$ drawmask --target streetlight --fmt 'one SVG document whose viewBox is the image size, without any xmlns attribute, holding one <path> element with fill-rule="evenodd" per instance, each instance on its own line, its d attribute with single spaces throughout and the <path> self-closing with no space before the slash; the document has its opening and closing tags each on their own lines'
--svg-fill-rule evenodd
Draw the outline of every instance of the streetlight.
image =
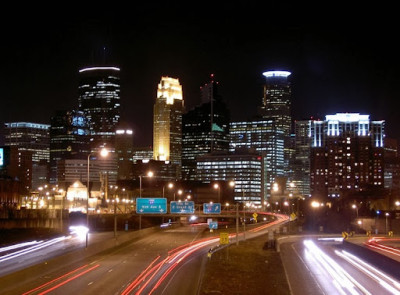
<svg viewBox="0 0 400 295">
<path fill-rule="evenodd" d="M 117 236 L 117 204 L 119 203 L 119 199 L 117 194 L 116 194 L 118 187 L 119 186 L 114 186 L 110 185 L 110 188 L 113 189 L 112 194 L 112 199 L 114 210 L 113 208 L 114 214 L 114 238 L 118 237 Z"/>
<path fill-rule="evenodd" d="M 218 191 L 218 203 L 220 203 L 220 185 L 217 183 L 214 184 L 214 189 L 217 189 Z"/>
<path fill-rule="evenodd" d="M 355 204 L 353 204 L 352 207 L 354 209 L 356 209 L 356 214 L 358 220 L 358 206 Z"/>
<path fill-rule="evenodd" d="M 181 189 L 180 188 L 177 192 L 180 197 L 183 193 L 183 190 Z M 174 202 L 175 200 L 175 193 L 174 195 Z M 180 198 L 179 199 L 180 201 Z"/>
<path fill-rule="evenodd" d="M 174 187 L 174 184 L 172 183 L 168 183 L 168 188 L 170 188 L 170 189 Z M 165 186 L 167 185 L 164 185 L 163 188 L 163 192 L 162 193 L 164 199 L 165 193 Z"/>
<path fill-rule="evenodd" d="M 139 175 L 140 183 L 140 199 L 142 196 L 142 177 L 147 177 L 145 176 L 149 177 L 153 177 L 153 175 L 154 175 L 152 171 L 150 171 L 146 174 L 148 175 Z"/>
<path fill-rule="evenodd" d="M 86 212 L 86 223 L 87 227 L 86 238 L 86 249 L 88 246 L 88 241 L 89 223 L 89 203 L 90 191 L 89 187 L 90 175 L 90 157 L 92 154 L 92 152 L 91 151 L 88 155 L 87 162 L 87 193 Z M 106 148 L 102 148 L 100 152 L 100 155 L 103 157 L 107 157 L 109 152 Z"/>
<path fill-rule="evenodd" d="M 142 177 L 153 177 L 153 175 L 154 175 L 152 171 L 147 172 L 147 175 L 139 175 L 140 183 L 140 199 L 142 196 Z M 141 230 L 141 215 L 139 215 L 139 230 Z M 136 205 L 137 207 L 137 202 Z"/>
<path fill-rule="evenodd" d="M 64 201 L 64 191 L 63 189 L 59 189 L 59 191 L 58 191 L 61 195 L 60 213 L 60 224 L 61 232 L 63 232 L 63 217 Z"/>
<path fill-rule="evenodd" d="M 385 224 L 385 230 L 387 234 L 388 232 L 388 218 L 390 214 L 387 212 L 385 214 L 386 221 Z"/>
</svg>

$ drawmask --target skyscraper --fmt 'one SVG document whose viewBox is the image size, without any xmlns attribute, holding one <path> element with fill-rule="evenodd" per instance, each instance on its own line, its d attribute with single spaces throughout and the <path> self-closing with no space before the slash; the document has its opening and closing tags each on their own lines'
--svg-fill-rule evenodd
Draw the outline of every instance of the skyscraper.
<svg viewBox="0 0 400 295">
<path fill-rule="evenodd" d="M 200 88 L 201 100 L 202 104 L 196 107 L 183 115 L 182 132 L 182 178 L 185 180 L 196 180 L 196 157 L 214 151 L 223 151 L 227 152 L 229 148 L 229 123 L 230 117 L 229 110 L 219 94 L 218 89 L 219 83 L 214 80 L 214 75 L 211 75 L 210 81 Z"/>
<path fill-rule="evenodd" d="M 176 165 L 177 171 L 176 176 L 179 180 L 181 177 L 181 173 L 180 169 L 181 165 L 182 135 L 182 116 L 184 109 L 184 105 L 182 87 L 178 79 L 165 76 L 164 75 L 158 85 L 156 101 L 154 105 L 153 130 L 153 154 L 154 160 L 171 162 L 171 164 Z"/>
<path fill-rule="evenodd" d="M 126 126 L 119 126 L 116 131 L 115 150 L 117 156 L 118 164 L 118 179 L 125 180 L 133 178 L 133 171 L 132 167 L 133 163 L 133 133 L 132 129 Z"/>
<path fill-rule="evenodd" d="M 79 111 L 57 111 L 55 115 L 51 118 L 50 135 L 50 183 L 56 184 L 58 183 L 57 170 L 57 165 L 60 160 L 73 159 L 86 159 L 90 151 L 89 142 L 89 133 L 87 120 L 83 113 Z"/>
<path fill-rule="evenodd" d="M 119 75 L 120 69 L 116 67 L 90 67 L 79 70 L 79 99 L 78 97 L 79 110 L 83 112 L 88 120 L 89 125 L 91 149 L 96 150 L 103 146 L 114 147 L 114 142 L 116 127 L 120 120 L 120 80 Z"/>
<path fill-rule="evenodd" d="M 263 205 L 262 191 L 263 163 L 262 157 L 258 152 L 248 149 L 250 150 L 240 150 L 232 152 L 218 152 L 218 151 L 198 156 L 197 159 L 197 180 L 206 183 L 211 183 L 215 181 L 234 181 L 235 185 L 233 189 L 234 191 L 234 202 L 252 202 L 257 205 Z"/>
<path fill-rule="evenodd" d="M 277 128 L 274 119 L 256 118 L 252 120 L 241 122 L 230 122 L 230 151 L 245 149 L 243 148 L 257 151 L 259 155 L 263 155 L 263 170 L 264 170 L 262 182 L 263 188 L 259 189 L 263 194 L 260 200 L 265 201 L 270 195 L 271 187 L 276 178 L 284 175 L 284 146 L 283 133 L 282 129 Z"/>
<path fill-rule="evenodd" d="M 36 188 L 41 185 L 48 182 L 48 169 L 50 153 L 49 150 L 49 138 L 50 140 L 49 131 L 50 125 L 28 122 L 14 122 L 10 123 L 5 123 L 4 133 L 5 131 L 5 145 L 8 146 L 17 148 L 19 153 L 24 153 L 22 154 L 30 153 L 32 166 L 30 171 L 26 171 L 25 175 L 30 175 L 31 179 L 31 183 L 27 182 L 27 186 L 30 188 Z"/>
<path fill-rule="evenodd" d="M 369 115 L 361 115 L 358 113 L 338 113 L 334 115 L 327 115 L 324 121 L 316 120 L 312 121 L 310 130 L 311 140 L 311 163 L 310 167 L 311 185 L 311 193 L 313 197 L 329 197 L 336 198 L 345 196 L 347 194 L 365 191 L 372 187 L 377 188 L 384 188 L 384 121 L 374 121 L 370 120 Z"/>
<path fill-rule="evenodd" d="M 264 94 L 262 104 L 259 108 L 259 115 L 267 119 L 274 119 L 277 130 L 281 130 L 283 132 L 284 140 L 284 170 L 287 177 L 289 173 L 289 163 L 291 151 L 291 131 L 292 127 L 291 106 L 291 84 L 289 80 L 290 72 L 286 71 L 268 71 L 263 73 L 266 79 L 266 82 L 264 86 Z"/>
<path fill-rule="evenodd" d="M 296 187 L 299 193 L 304 196 L 310 196 L 310 166 L 311 144 L 311 120 L 296 120 L 295 123 L 295 154 L 293 164 L 294 175 L 292 180 Z"/>
</svg>

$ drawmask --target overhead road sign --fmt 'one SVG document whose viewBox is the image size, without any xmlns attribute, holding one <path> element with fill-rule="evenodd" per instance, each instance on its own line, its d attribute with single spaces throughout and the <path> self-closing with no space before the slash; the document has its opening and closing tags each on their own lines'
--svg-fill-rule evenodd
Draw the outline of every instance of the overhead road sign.
<svg viewBox="0 0 400 295">
<path fill-rule="evenodd" d="M 170 213 L 187 214 L 193 214 L 195 206 L 193 201 L 180 201 L 182 202 L 176 201 L 171 201 L 170 204 Z"/>
<path fill-rule="evenodd" d="M 211 221 L 213 222 L 209 222 L 209 229 L 218 229 L 218 222 L 216 221 Z"/>
<path fill-rule="evenodd" d="M 167 213 L 167 199 L 165 198 L 136 198 L 136 213 L 141 214 L 163 214 Z"/>
<path fill-rule="evenodd" d="M 206 214 L 220 214 L 221 212 L 221 204 L 219 203 L 203 203 L 203 213 Z"/>
</svg>

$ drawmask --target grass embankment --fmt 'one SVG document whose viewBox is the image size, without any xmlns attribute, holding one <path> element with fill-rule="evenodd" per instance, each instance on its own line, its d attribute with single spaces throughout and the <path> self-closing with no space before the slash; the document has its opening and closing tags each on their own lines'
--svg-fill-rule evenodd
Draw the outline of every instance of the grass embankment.
<svg viewBox="0 0 400 295">
<path fill-rule="evenodd" d="M 272 247 L 268 247 L 268 239 L 266 235 L 261 237 L 240 242 L 239 245 L 233 244 L 223 249 L 212 254 L 211 258 L 208 259 L 201 287 L 200 295 L 220 294 L 227 294 L 231 295 L 238 294 L 242 295 L 251 294 L 285 295 L 290 293 L 284 270 L 279 253 Z"/>
</svg>

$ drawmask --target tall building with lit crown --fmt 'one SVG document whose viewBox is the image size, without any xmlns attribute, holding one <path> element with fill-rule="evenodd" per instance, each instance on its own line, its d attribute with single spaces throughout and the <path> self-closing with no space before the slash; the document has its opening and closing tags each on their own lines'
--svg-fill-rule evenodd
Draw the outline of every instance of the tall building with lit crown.
<svg viewBox="0 0 400 295">
<path fill-rule="evenodd" d="M 181 176 L 180 168 L 181 166 L 182 134 L 182 116 L 184 109 L 184 105 L 182 87 L 178 79 L 164 76 L 162 77 L 158 85 L 156 101 L 154 105 L 153 130 L 153 154 L 154 160 L 163 161 L 168 161 L 175 165 L 177 169 L 176 178 L 180 180 Z"/>
<path fill-rule="evenodd" d="M 384 188 L 384 120 L 372 121 L 368 115 L 362 115 L 358 113 L 338 113 L 334 115 L 326 115 L 325 120 L 311 120 L 310 133 L 311 145 L 310 178 L 311 193 L 312 197 L 328 197 L 335 198 L 340 197 L 374 188 Z"/>
<path fill-rule="evenodd" d="M 284 170 L 287 177 L 289 174 L 289 165 L 291 150 L 291 131 L 292 127 L 291 104 L 291 85 L 289 78 L 292 72 L 284 71 L 268 71 L 263 73 L 266 80 L 264 87 L 264 94 L 262 104 L 259 108 L 259 115 L 267 119 L 274 119 L 277 130 L 281 130 L 283 132 L 284 140 L 284 159 L 285 164 Z"/>
<path fill-rule="evenodd" d="M 78 100 L 79 110 L 83 112 L 88 119 L 90 135 L 91 149 L 96 150 L 103 146 L 114 147 L 114 141 L 116 128 L 120 120 L 120 79 L 119 77 L 120 69 L 116 67 L 105 67 L 90 67 L 79 70 L 79 96 Z"/>
</svg>

